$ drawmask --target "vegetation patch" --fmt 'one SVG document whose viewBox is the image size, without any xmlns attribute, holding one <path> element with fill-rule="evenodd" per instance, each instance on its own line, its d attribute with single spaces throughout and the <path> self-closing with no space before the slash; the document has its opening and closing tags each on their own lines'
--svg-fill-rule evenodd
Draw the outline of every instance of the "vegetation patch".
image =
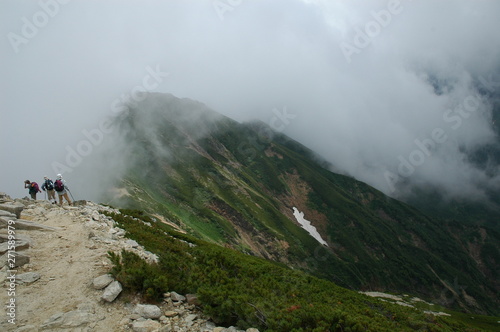
<svg viewBox="0 0 500 332">
<path fill-rule="evenodd" d="M 159 301 L 163 292 L 172 291 L 198 294 L 202 308 L 218 325 L 236 325 L 240 328 L 256 327 L 263 331 L 407 331 L 415 330 L 428 331 L 479 331 L 468 324 L 457 321 L 450 317 L 435 317 L 419 310 L 381 301 L 340 287 L 329 281 L 320 279 L 277 263 L 248 255 L 194 238 L 188 235 L 175 232 L 167 225 L 155 222 L 140 212 L 122 210 L 120 214 L 108 214 L 127 232 L 127 236 L 135 240 L 159 257 L 159 263 L 150 265 L 142 261 L 135 255 L 124 251 L 120 255 L 109 253 L 114 266 L 112 273 L 129 291 L 139 292 L 146 298 Z"/>
</svg>

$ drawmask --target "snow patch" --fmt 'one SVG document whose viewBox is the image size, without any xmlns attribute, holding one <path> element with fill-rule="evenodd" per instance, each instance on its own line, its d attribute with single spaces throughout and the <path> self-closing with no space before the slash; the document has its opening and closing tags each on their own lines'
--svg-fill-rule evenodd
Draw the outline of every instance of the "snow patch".
<svg viewBox="0 0 500 332">
<path fill-rule="evenodd" d="M 401 302 L 403 301 L 402 297 L 390 294 L 379 292 L 359 292 L 361 293 L 371 297 L 386 298 Z"/>
<path fill-rule="evenodd" d="M 293 214 L 298 222 L 300 223 L 303 229 L 304 229 L 319 242 L 324 245 L 328 247 L 327 242 L 323 240 L 321 236 L 316 229 L 311 223 L 311 222 L 305 219 L 304 218 L 304 213 L 299 211 L 296 207 L 293 207 Z"/>
</svg>

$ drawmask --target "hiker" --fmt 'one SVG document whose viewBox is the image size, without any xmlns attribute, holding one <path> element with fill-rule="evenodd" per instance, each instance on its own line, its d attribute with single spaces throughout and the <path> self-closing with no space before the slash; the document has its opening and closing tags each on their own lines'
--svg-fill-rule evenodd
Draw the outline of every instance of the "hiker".
<svg viewBox="0 0 500 332">
<path fill-rule="evenodd" d="M 35 200 L 36 200 L 36 196 L 38 192 L 41 192 L 37 183 L 36 182 L 32 182 L 29 180 L 25 180 L 24 185 L 25 188 L 29 188 L 29 194 L 30 194 L 32 199 Z"/>
<path fill-rule="evenodd" d="M 48 200 L 53 204 L 57 204 L 57 201 L 55 195 L 54 185 L 53 181 L 46 176 L 44 178 L 44 182 L 42 186 L 42 190 L 47 192 L 48 196 Z"/>
<path fill-rule="evenodd" d="M 68 196 L 67 189 L 69 190 L 68 186 L 66 185 L 66 181 L 62 179 L 62 175 L 58 174 L 55 182 L 54 183 L 54 188 L 57 193 L 59 197 L 59 204 L 62 208 L 63 202 L 63 198 L 65 198 L 69 205 L 72 205 L 72 203 Z"/>
</svg>

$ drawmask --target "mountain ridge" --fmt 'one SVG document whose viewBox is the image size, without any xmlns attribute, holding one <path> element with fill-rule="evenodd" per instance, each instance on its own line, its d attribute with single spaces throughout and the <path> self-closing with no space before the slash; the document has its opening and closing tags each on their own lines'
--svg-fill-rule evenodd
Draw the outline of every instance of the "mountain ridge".
<svg viewBox="0 0 500 332">
<path fill-rule="evenodd" d="M 151 94 L 145 101 L 132 106 L 117 122 L 125 137 L 123 143 L 129 149 L 128 168 L 118 186 L 123 193 L 121 204 L 153 213 L 179 225 L 197 237 L 303 269 L 352 289 L 403 291 L 434 299 L 466 310 L 484 312 L 498 310 L 498 285 L 493 280 L 499 259 L 494 245 L 498 235 L 483 228 L 486 235 L 481 242 L 476 242 L 476 257 L 470 254 L 467 247 L 471 242 L 458 240 L 449 234 L 451 227 L 423 214 L 415 208 L 391 198 L 361 182 L 346 176 L 333 173 L 323 167 L 327 163 L 306 147 L 260 122 L 240 123 L 220 115 L 198 103 L 178 99 L 171 95 Z M 293 215 L 293 206 L 304 213 L 328 243 L 328 247 L 322 246 L 302 228 Z M 452 288 L 455 278 L 465 285 L 458 293 Z"/>
</svg>

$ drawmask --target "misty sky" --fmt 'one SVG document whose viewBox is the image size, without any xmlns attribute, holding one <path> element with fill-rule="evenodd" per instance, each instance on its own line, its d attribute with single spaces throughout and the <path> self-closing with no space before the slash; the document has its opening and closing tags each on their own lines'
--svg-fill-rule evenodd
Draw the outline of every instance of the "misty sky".
<svg viewBox="0 0 500 332">
<path fill-rule="evenodd" d="M 0 190 L 16 198 L 28 195 L 22 184 L 25 179 L 41 182 L 45 174 L 54 178 L 60 166 L 77 199 L 92 199 L 94 184 L 111 169 L 102 164 L 95 168 L 95 176 L 82 171 L 78 160 L 72 159 L 73 168 L 68 166 L 68 155 L 79 149 L 86 152 L 80 159 L 92 161 L 94 148 L 106 141 L 106 136 L 92 135 L 128 99 L 141 97 L 141 91 L 165 92 L 201 101 L 216 111 L 240 121 L 257 118 L 269 124 L 281 113 L 281 122 L 275 127 L 323 155 L 339 170 L 352 175 L 393 196 L 405 195 L 400 183 L 436 186 L 453 195 L 481 195 L 485 187 L 500 188 L 497 166 L 479 169 L 468 161 L 466 152 L 498 141 L 493 128 L 491 100 L 483 93 L 498 94 L 500 89 L 500 1 L 424 1 L 232 0 L 210 1 L 43 0 L 37 1 L 1 0 L 0 5 L 1 163 Z"/>
</svg>

